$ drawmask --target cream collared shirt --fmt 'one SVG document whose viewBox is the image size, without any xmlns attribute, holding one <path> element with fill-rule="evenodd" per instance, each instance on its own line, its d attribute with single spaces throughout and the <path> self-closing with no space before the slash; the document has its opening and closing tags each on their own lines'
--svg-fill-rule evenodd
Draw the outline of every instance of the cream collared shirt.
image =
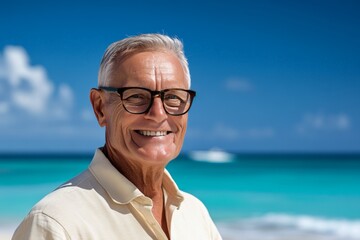
<svg viewBox="0 0 360 240">
<path fill-rule="evenodd" d="M 132 183 L 116 170 L 102 152 L 98 149 L 88 169 L 73 179 L 58 188 L 36 204 L 14 233 L 13 240 L 29 239 L 34 240 L 50 239 L 97 240 L 127 240 L 137 239 L 141 240 L 154 239 L 164 240 L 168 238 L 152 214 L 152 200 L 141 193 Z M 193 196 L 179 190 L 166 169 L 163 181 L 163 188 L 165 199 L 166 218 L 170 235 L 172 240 L 204 240 L 221 239 L 220 235 L 203 204 Z"/>
</svg>

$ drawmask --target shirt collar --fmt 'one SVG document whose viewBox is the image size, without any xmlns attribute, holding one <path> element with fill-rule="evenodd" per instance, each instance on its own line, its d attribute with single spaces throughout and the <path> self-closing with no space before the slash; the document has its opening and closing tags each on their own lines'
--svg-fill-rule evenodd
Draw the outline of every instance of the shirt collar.
<svg viewBox="0 0 360 240">
<path fill-rule="evenodd" d="M 145 197 L 145 195 L 131 182 L 116 169 L 110 162 L 100 149 L 97 149 L 93 158 L 92 162 L 90 163 L 89 170 L 95 177 L 100 184 L 110 196 L 114 202 L 121 204 L 126 204 L 130 202 L 139 197 Z M 163 186 L 166 192 L 171 200 L 175 205 L 179 206 L 184 199 L 183 195 L 172 178 L 168 171 L 165 169 L 164 173 L 163 182 Z"/>
</svg>

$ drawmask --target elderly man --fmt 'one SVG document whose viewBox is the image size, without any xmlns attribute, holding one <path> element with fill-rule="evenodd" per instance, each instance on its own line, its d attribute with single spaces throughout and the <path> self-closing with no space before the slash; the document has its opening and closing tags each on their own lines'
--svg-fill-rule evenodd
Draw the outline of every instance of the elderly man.
<svg viewBox="0 0 360 240">
<path fill-rule="evenodd" d="M 182 44 L 179 40 L 158 34 L 147 34 L 127 38 L 112 44 L 107 49 L 101 62 L 98 81 L 99 89 L 91 89 L 90 98 L 99 125 L 106 128 L 104 147 L 97 150 L 88 169 L 44 198 L 34 207 L 15 232 L 12 239 L 86 239 L 166 239 L 183 240 L 192 239 L 196 240 L 221 239 L 219 234 L 204 205 L 192 195 L 180 191 L 165 168 L 167 164 L 179 154 L 182 146 L 187 125 L 188 112 L 196 93 L 190 89 L 190 77 L 187 60 L 184 55 Z"/>
</svg>

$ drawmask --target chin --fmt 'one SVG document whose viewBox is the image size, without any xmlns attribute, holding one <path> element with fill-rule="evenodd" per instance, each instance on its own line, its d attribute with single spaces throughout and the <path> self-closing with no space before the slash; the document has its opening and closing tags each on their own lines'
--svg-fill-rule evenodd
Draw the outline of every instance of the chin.
<svg viewBox="0 0 360 240">
<path fill-rule="evenodd" d="M 147 163 L 151 163 L 155 165 L 161 165 L 165 166 L 178 155 L 179 151 L 166 151 L 163 149 L 150 149 L 152 150 L 138 149 L 140 150 L 141 158 L 147 162 Z"/>
</svg>

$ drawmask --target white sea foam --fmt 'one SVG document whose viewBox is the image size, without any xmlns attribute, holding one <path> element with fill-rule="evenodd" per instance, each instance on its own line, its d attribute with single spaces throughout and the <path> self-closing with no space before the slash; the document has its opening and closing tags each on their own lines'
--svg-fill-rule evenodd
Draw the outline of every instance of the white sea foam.
<svg viewBox="0 0 360 240">
<path fill-rule="evenodd" d="M 302 239 L 311 240 L 360 240 L 360 220 L 329 219 L 310 216 L 298 216 L 283 214 L 268 214 L 263 216 L 243 219 L 233 222 L 219 223 L 218 226 L 224 240 L 233 240 L 237 239 L 246 240 L 298 240 Z"/>
<path fill-rule="evenodd" d="M 189 157 L 194 160 L 197 161 L 207 162 L 212 163 L 228 163 L 233 161 L 234 155 L 218 149 L 210 149 L 212 150 L 204 151 L 194 151 L 189 153 Z"/>
<path fill-rule="evenodd" d="M 267 215 L 256 217 L 240 219 L 236 221 L 216 223 L 224 240 L 360 240 L 360 220 L 329 219 L 310 216 L 299 216 L 283 214 L 267 214 Z M 0 240 L 10 240 L 16 226 L 7 224 L 2 226 L 0 226 Z"/>
<path fill-rule="evenodd" d="M 10 240 L 16 228 L 16 226 L 15 225 L 12 225 L 8 226 L 1 226 L 0 229 L 0 240 Z"/>
</svg>

